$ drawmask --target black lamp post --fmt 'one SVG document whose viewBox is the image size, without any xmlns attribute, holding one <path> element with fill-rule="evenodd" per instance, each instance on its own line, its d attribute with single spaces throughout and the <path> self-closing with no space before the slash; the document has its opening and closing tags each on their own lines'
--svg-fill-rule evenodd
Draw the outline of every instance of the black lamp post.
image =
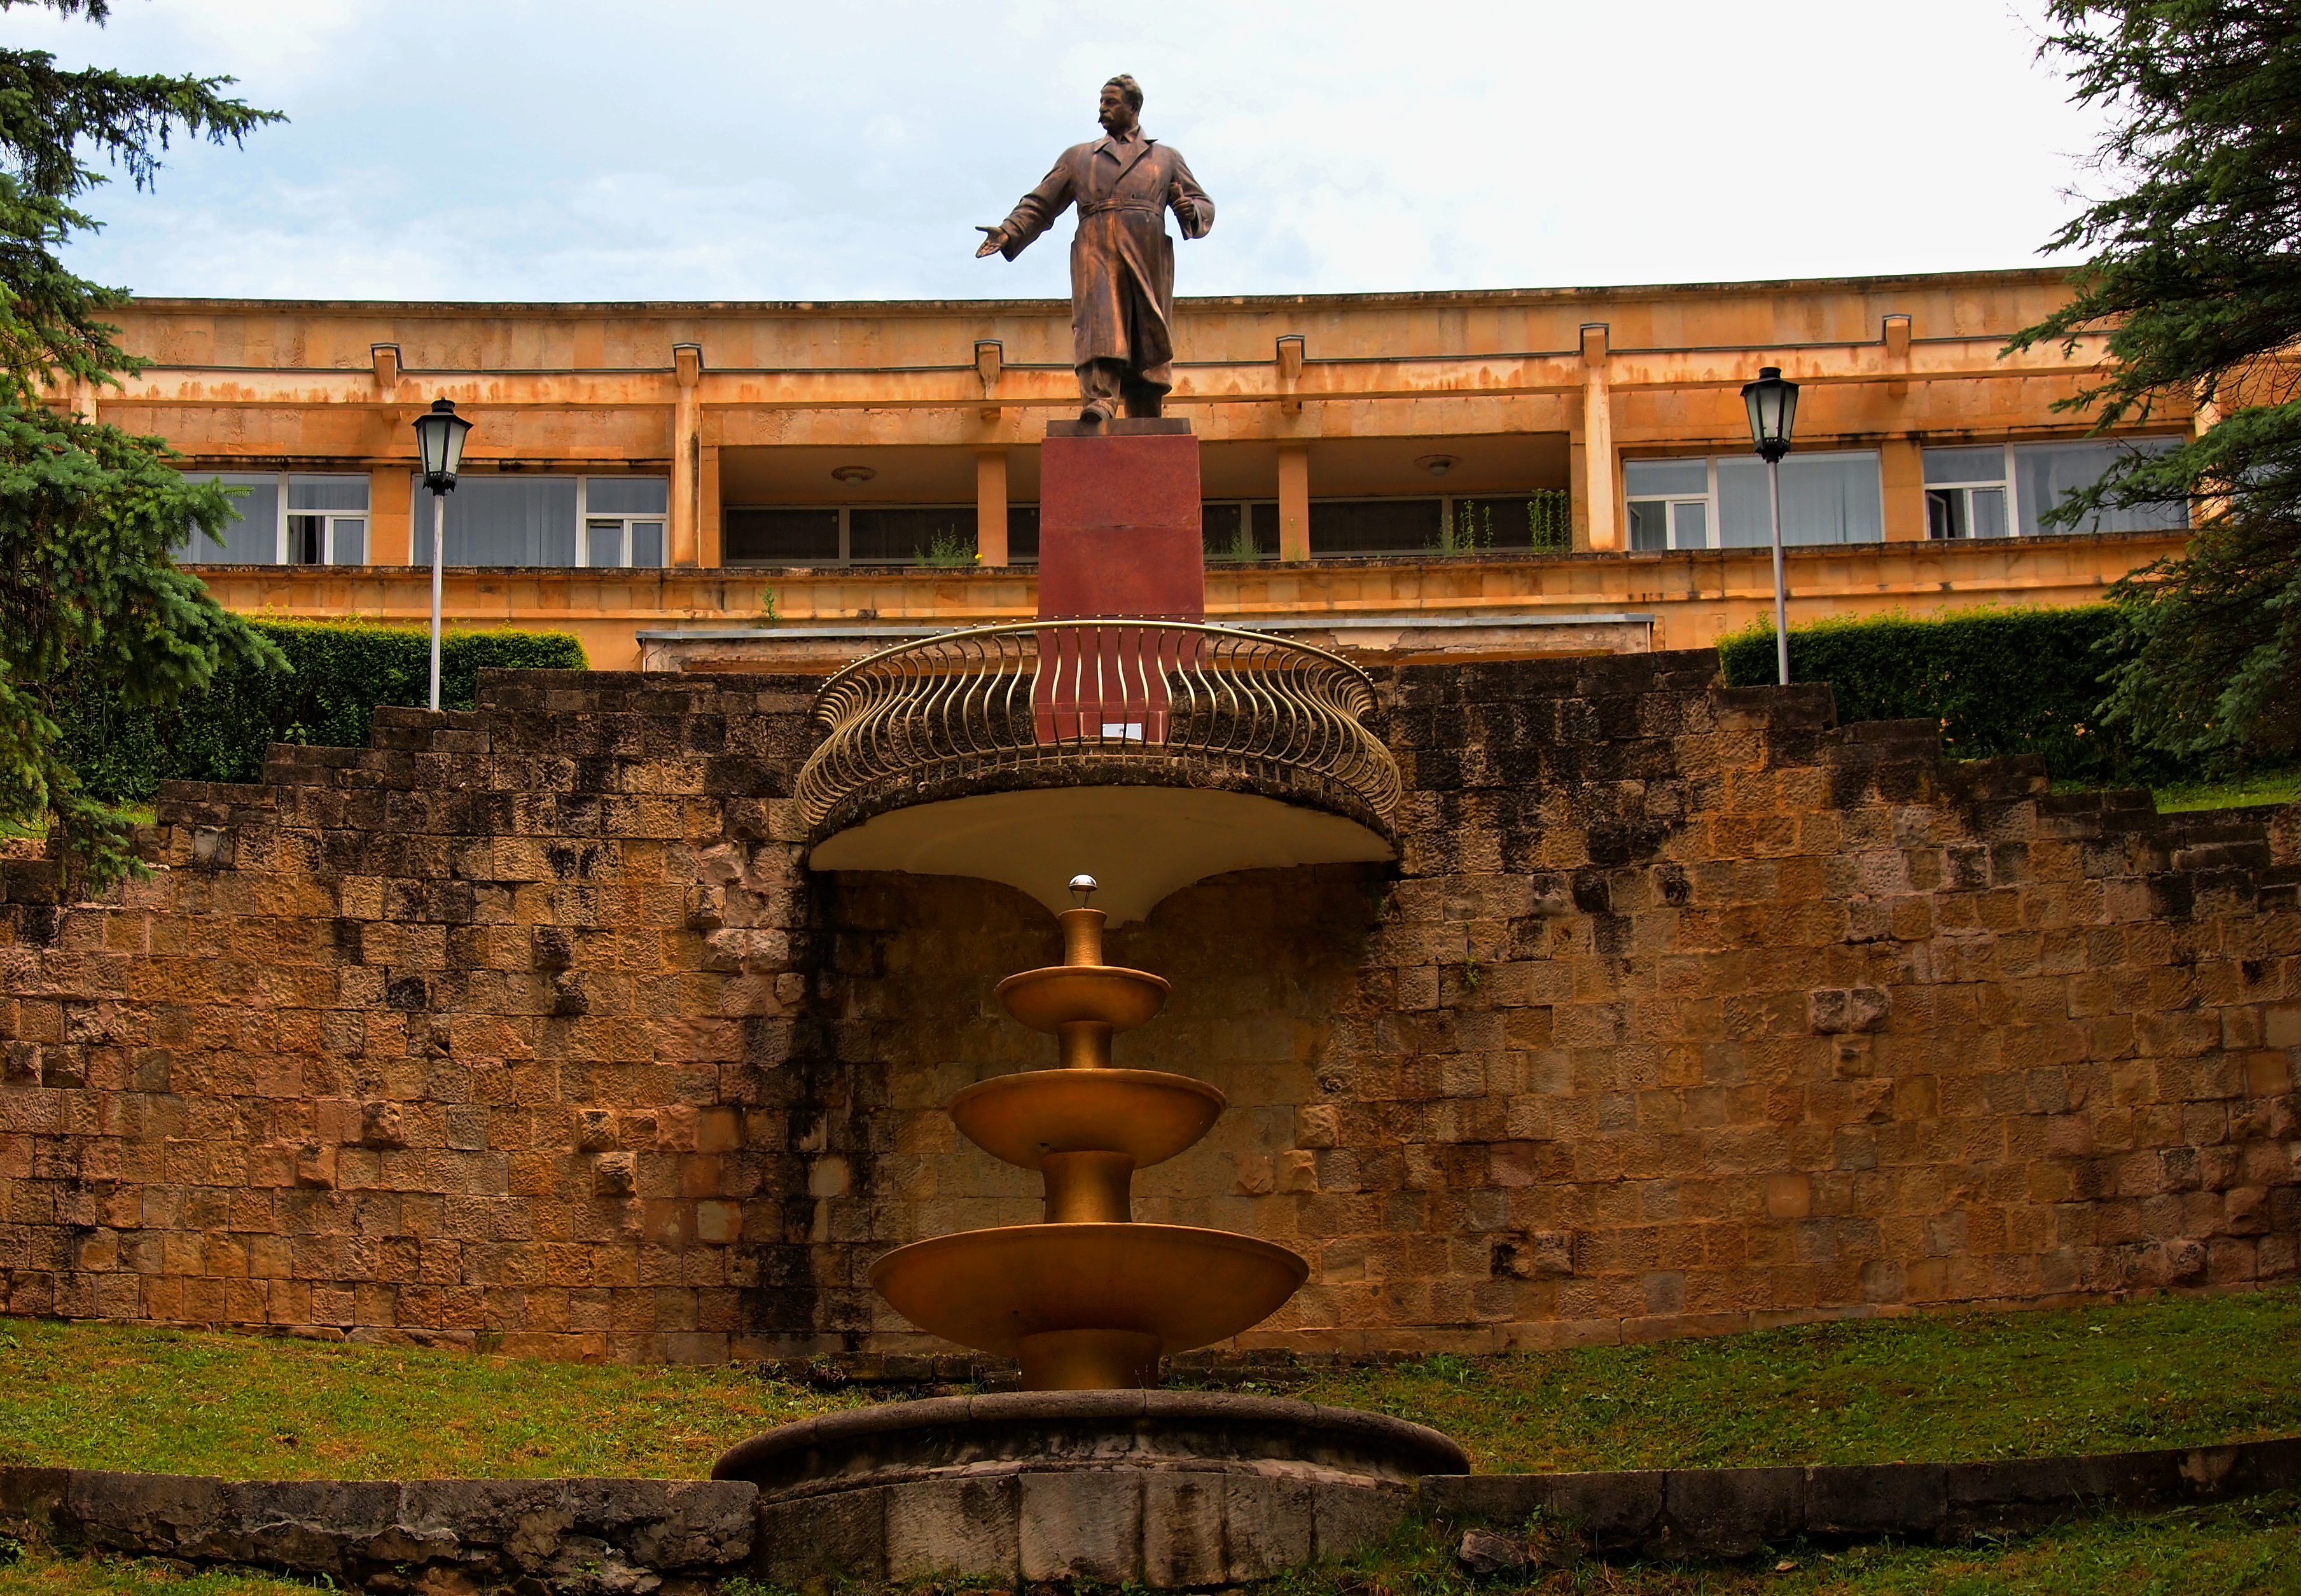
<svg viewBox="0 0 2301 1596">
<path fill-rule="evenodd" d="M 434 506 L 431 623 L 430 708 L 436 711 L 440 707 L 440 658 L 445 496 L 456 487 L 466 436 L 473 423 L 456 414 L 453 402 L 443 397 L 436 401 L 431 410 L 414 421 L 423 483 L 432 491 Z"/>
<path fill-rule="evenodd" d="M 1782 541 L 1778 463 L 1791 449 L 1799 384 L 1783 379 L 1779 368 L 1764 367 L 1756 380 L 1745 385 L 1742 391 L 1746 405 L 1754 449 L 1768 464 L 1772 526 L 1772 556 L 1775 590 L 1778 682 L 1785 685 L 1790 681 L 1786 631 L 1786 597 Z"/>
</svg>

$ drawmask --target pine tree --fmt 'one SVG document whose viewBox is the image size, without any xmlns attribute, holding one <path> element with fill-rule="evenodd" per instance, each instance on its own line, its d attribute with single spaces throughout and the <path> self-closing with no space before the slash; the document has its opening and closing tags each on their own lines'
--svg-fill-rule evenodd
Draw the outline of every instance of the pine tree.
<svg viewBox="0 0 2301 1596">
<path fill-rule="evenodd" d="M 2091 416 L 2099 429 L 2194 405 L 2210 425 L 2175 452 L 2126 460 L 2093 489 L 2064 503 L 2049 522 L 2076 525 L 2103 504 L 2178 506 L 2191 511 L 2195 533 L 2183 554 L 2132 573 L 2111 591 L 2122 614 L 2108 711 L 2156 748 L 2222 764 L 2292 754 L 2301 744 L 2301 373 L 2292 351 L 2301 334 L 2301 4 L 2291 0 L 2054 0 L 2045 53 L 2066 62 L 2078 103 L 2108 110 L 2113 121 L 2093 164 L 2112 189 L 2058 232 L 2049 247 L 2088 250 L 2066 307 L 2014 338 L 2010 351 L 2105 331 L 2109 355 L 2096 380 L 2063 406 Z"/>
<path fill-rule="evenodd" d="M 128 297 L 67 271 L 57 252 L 73 235 L 98 225 L 75 202 L 106 178 L 88 159 L 107 161 L 142 190 L 152 184 L 173 131 L 224 144 L 280 116 L 223 96 L 232 79 L 60 71 L 46 52 L 0 49 L 0 823 L 18 830 L 52 824 L 63 839 L 65 861 L 83 885 L 100 888 L 136 870 L 130 815 L 86 791 L 62 749 L 62 706 L 77 698 L 165 707 L 194 699 L 224 664 L 285 668 L 276 649 L 217 604 L 199 580 L 176 567 L 170 554 L 196 536 L 220 538 L 235 515 L 222 488 L 191 483 L 166 463 L 175 456 L 163 442 L 88 422 L 56 400 L 67 384 L 115 384 L 143 363 L 119 347 L 103 313 Z M 0 13 L 30 4 L 103 24 L 108 0 L 0 0 Z"/>
</svg>

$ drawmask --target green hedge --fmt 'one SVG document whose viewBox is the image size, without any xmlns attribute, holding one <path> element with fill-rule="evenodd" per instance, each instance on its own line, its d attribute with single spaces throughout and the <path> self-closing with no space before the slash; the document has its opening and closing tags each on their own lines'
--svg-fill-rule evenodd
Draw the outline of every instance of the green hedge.
<svg viewBox="0 0 2301 1596">
<path fill-rule="evenodd" d="M 2113 606 L 2102 604 L 2064 608 L 1987 607 L 1923 619 L 1900 615 L 1836 619 L 1791 628 L 1791 680 L 1830 683 L 1841 722 L 1925 718 L 1941 723 L 1945 754 L 1962 760 L 2021 754 L 2041 755 L 2056 780 L 2081 785 L 2123 783 L 2149 785 L 2194 778 L 2200 773 L 2163 755 L 2134 748 L 2119 728 L 2102 726 L 2098 715 L 2118 623 Z M 1769 621 L 1721 639 L 1719 650 L 1727 682 L 1737 686 L 1771 684 L 1777 674 L 1774 633 Z"/>
<path fill-rule="evenodd" d="M 429 701 L 429 630 L 371 624 L 252 620 L 251 625 L 280 647 L 294 669 L 289 676 L 227 671 L 204 698 L 184 710 L 163 714 L 112 701 L 74 700 L 61 706 L 68 759 L 92 793 L 113 802 L 148 802 L 163 779 L 253 781 L 260 777 L 268 743 L 292 742 L 342 747 L 366 747 L 378 705 L 422 706 Z M 474 705 L 478 673 L 482 667 L 582 669 L 588 664 L 581 643 L 569 633 L 502 631 L 450 632 L 442 640 L 442 705 L 465 710 Z"/>
</svg>

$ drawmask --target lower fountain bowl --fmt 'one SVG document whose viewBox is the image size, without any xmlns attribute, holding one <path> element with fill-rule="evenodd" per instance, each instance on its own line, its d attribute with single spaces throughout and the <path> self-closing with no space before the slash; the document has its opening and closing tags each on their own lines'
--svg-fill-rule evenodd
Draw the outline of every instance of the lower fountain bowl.
<svg viewBox="0 0 2301 1596">
<path fill-rule="evenodd" d="M 1308 1264 L 1284 1247 L 1229 1233 L 1189 1227 L 1135 1224 L 1078 1223 L 1032 1224 L 955 1233 L 905 1246 L 881 1258 L 871 1270 L 872 1287 L 918 1327 L 966 1346 L 1039 1364 L 1024 1374 L 1031 1389 L 1086 1389 L 1143 1383 L 1155 1373 L 1155 1358 L 1225 1341 L 1259 1323 L 1280 1308 L 1307 1277 Z M 1081 1333 L 1100 1334 L 1108 1351 L 1094 1355 Z"/>
<path fill-rule="evenodd" d="M 793 1587 L 825 1577 L 904 1583 L 957 1574 L 1008 1585 L 1066 1580 L 1194 1590 L 1267 1578 L 1315 1560 L 1346 1557 L 1384 1540 L 1411 1510 L 1419 1478 L 1468 1473 L 1470 1460 L 1449 1437 L 1401 1419 L 1286 1400 L 1215 1392 L 1115 1391 L 943 1398 L 859 1408 L 789 1425 L 743 1441 L 718 1458 L 713 1478 L 753 1481 L 759 1488 L 753 1572 Z"/>
</svg>

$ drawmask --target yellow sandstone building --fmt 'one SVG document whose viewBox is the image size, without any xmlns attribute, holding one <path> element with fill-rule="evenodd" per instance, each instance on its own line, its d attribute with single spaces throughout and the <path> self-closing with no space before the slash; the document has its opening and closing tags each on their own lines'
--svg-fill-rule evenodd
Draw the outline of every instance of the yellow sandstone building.
<svg viewBox="0 0 2301 1596">
<path fill-rule="evenodd" d="M 2059 272 L 2026 271 L 1771 283 L 1178 300 L 1176 414 L 1203 440 L 1209 616 L 1391 659 L 1697 648 L 1770 610 L 1768 500 L 1737 390 L 1768 364 L 1804 386 L 1783 487 L 1792 622 L 1834 613 L 2093 600 L 2122 573 L 2178 548 L 2185 529 L 2146 515 L 2107 519 L 2082 533 L 2041 531 L 2039 516 L 2127 448 L 2161 447 L 2192 424 L 2180 413 L 2111 440 L 2056 409 L 2101 355 L 2098 344 L 2004 356 L 2005 339 L 2063 299 Z M 225 604 L 264 614 L 413 621 L 428 614 L 431 510 L 414 482 L 414 416 L 443 396 L 477 423 L 448 514 L 446 613 L 451 625 L 572 630 L 598 668 L 823 667 L 907 636 L 1033 614 L 1038 454 L 1046 422 L 1076 414 L 1067 305 L 1058 301 L 463 305 L 138 299 L 120 312 L 126 346 L 154 363 L 121 389 L 79 390 L 78 407 L 180 449 L 188 469 L 247 489 L 228 546 L 188 551 Z"/>
</svg>

